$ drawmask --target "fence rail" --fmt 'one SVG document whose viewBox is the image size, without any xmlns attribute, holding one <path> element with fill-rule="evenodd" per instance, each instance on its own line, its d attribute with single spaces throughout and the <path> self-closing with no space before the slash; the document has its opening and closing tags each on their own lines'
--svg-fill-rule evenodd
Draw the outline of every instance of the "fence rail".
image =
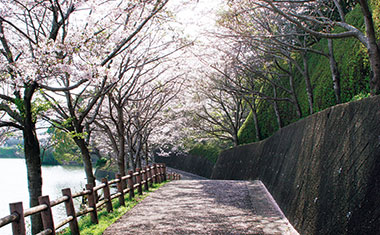
<svg viewBox="0 0 380 235">
<path fill-rule="evenodd" d="M 86 184 L 86 187 L 83 191 L 72 193 L 69 187 L 62 190 L 62 197 L 50 201 L 49 196 L 43 196 L 39 197 L 39 205 L 28 209 L 23 209 L 23 202 L 10 203 L 10 214 L 0 219 L 0 227 L 10 224 L 12 224 L 13 235 L 26 235 L 25 221 L 24 217 L 39 213 L 41 214 L 44 230 L 37 234 L 40 235 L 55 234 L 55 231 L 69 223 L 71 234 L 80 234 L 78 224 L 77 218 L 86 214 L 90 214 L 92 224 L 97 224 L 98 220 L 97 211 L 105 207 L 108 213 L 113 211 L 112 200 L 118 198 L 120 205 L 125 206 L 124 196 L 128 193 L 131 200 L 135 195 L 135 188 L 140 196 L 143 194 L 143 186 L 145 191 L 154 184 L 160 183 L 168 180 L 180 180 L 180 175 L 175 173 L 167 174 L 165 164 L 153 164 L 153 166 L 148 166 L 143 169 L 138 169 L 134 172 L 130 171 L 124 176 L 116 173 L 116 179 L 108 181 L 105 177 L 101 180 L 102 183 L 94 187 L 92 184 Z M 66 213 L 67 217 L 55 225 L 54 222 L 51 208 L 62 203 L 65 203 Z M 78 197 L 86 197 L 87 201 L 87 206 L 83 209 L 76 212 L 74 206 L 73 199 Z M 109 188 L 115 184 L 117 188 L 117 192 L 111 194 Z M 103 197 L 99 198 L 97 191 L 103 189 Z"/>
</svg>

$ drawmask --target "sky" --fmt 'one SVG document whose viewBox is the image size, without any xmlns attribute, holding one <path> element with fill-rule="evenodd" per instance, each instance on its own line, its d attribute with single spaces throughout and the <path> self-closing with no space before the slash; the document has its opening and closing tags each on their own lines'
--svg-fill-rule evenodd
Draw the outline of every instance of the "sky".
<svg viewBox="0 0 380 235">
<path fill-rule="evenodd" d="M 176 19 L 181 25 L 184 30 L 184 34 L 191 39 L 197 39 L 201 38 L 203 34 L 207 31 L 213 31 L 215 28 L 215 21 L 217 18 L 217 13 L 221 10 L 223 5 L 221 0 L 172 0 L 174 1 L 169 1 L 168 5 L 169 9 L 177 9 L 178 11 Z"/>
</svg>

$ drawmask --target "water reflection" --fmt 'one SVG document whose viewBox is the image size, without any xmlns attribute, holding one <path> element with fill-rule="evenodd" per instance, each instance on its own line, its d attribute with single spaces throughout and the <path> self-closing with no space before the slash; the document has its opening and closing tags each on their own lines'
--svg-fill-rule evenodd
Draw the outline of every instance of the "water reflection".
<svg viewBox="0 0 380 235">
<path fill-rule="evenodd" d="M 29 203 L 27 185 L 27 176 L 25 163 L 25 159 L 0 159 L 0 186 L 2 189 L 0 195 L 0 218 L 9 214 L 9 203 L 22 201 L 25 209 L 29 207 Z M 62 188 L 71 188 L 72 192 L 82 191 L 85 188 L 86 180 L 83 168 L 70 166 L 42 166 L 43 186 L 43 195 L 49 195 L 51 201 L 62 196 Z M 53 208 L 54 221 L 58 222 L 66 217 L 64 204 L 61 204 Z M 0 229 L 0 234 L 3 235 L 11 234 L 11 226 L 8 225 Z M 80 203 L 80 198 L 74 201 L 75 206 L 78 210 Z M 99 180 L 96 184 L 100 184 Z"/>
</svg>

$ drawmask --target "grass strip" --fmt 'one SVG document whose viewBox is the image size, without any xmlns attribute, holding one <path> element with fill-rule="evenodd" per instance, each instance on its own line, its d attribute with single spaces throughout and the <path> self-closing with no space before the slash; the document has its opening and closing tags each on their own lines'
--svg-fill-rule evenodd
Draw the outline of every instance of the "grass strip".
<svg viewBox="0 0 380 235">
<path fill-rule="evenodd" d="M 90 214 L 83 217 L 82 216 L 78 222 L 81 235 L 101 235 L 107 227 L 108 227 L 112 224 L 128 211 L 132 209 L 136 205 L 150 194 L 150 193 L 155 191 L 169 181 L 158 184 L 156 184 L 149 188 L 149 191 L 144 191 L 144 195 L 139 195 L 135 191 L 135 196 L 131 201 L 128 194 L 125 195 L 125 206 L 120 206 L 118 200 L 114 200 L 113 205 L 113 212 L 107 213 L 106 209 L 104 208 L 98 212 L 98 218 L 99 224 L 91 224 Z M 66 228 L 61 231 L 59 231 L 55 234 L 64 235 L 70 235 L 70 228 Z"/>
</svg>

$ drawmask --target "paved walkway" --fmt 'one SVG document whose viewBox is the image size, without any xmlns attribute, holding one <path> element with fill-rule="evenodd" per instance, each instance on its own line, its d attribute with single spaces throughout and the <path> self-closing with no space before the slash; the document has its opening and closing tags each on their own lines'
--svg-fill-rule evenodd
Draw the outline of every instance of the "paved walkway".
<svg viewBox="0 0 380 235">
<path fill-rule="evenodd" d="M 103 235 L 144 234 L 290 234 L 288 235 L 298 234 L 291 226 L 283 215 L 263 184 L 259 181 L 250 182 L 246 181 L 204 180 L 181 180 L 168 183 L 153 193 L 127 213 L 105 231 Z"/>
</svg>

